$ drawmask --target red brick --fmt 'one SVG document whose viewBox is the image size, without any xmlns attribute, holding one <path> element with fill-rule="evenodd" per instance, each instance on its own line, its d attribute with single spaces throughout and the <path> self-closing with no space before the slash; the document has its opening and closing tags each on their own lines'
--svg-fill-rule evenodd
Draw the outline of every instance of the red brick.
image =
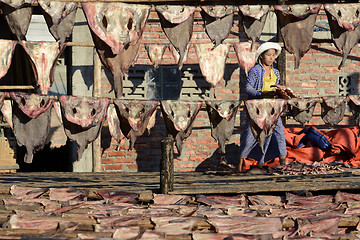
<svg viewBox="0 0 360 240">
<path fill-rule="evenodd" d="M 193 28 L 193 32 L 201 32 L 205 31 L 205 28 L 204 27 L 200 25 L 194 24 Z"/>
<path fill-rule="evenodd" d="M 102 158 L 101 161 L 102 164 L 113 164 L 114 162 L 114 160 L 110 158 Z"/>
<path fill-rule="evenodd" d="M 150 27 L 149 25 L 145 25 L 144 30 L 144 32 L 149 32 L 151 28 Z"/>
<path fill-rule="evenodd" d="M 307 73 L 325 73 L 326 69 L 327 68 L 323 68 L 318 67 L 314 68 L 311 68 L 307 69 Z"/>
<path fill-rule="evenodd" d="M 309 67 L 310 65 L 310 64 L 305 62 L 306 61 L 302 61 L 301 63 L 300 61 L 300 67 Z M 311 65 L 314 66 L 313 63 Z"/>
<path fill-rule="evenodd" d="M 162 26 L 156 25 L 152 25 L 151 27 L 151 31 L 156 32 L 163 33 L 163 31 L 161 27 Z"/>
<path fill-rule="evenodd" d="M 350 62 L 346 62 L 346 65 L 344 66 L 349 67 L 357 68 L 358 65 L 355 63 Z M 345 72 L 346 72 L 346 71 L 345 70 Z"/>
<path fill-rule="evenodd" d="M 217 89 L 217 92 L 223 94 L 232 94 L 232 93 L 231 89 L 223 88 L 219 89 Z"/>
<path fill-rule="evenodd" d="M 128 165 L 126 166 L 130 169 L 138 169 L 138 165 Z"/>
<path fill-rule="evenodd" d="M 231 100 L 235 100 L 239 99 L 235 96 L 228 96 L 228 98 L 226 99 Z"/>
<path fill-rule="evenodd" d="M 144 32 L 142 35 L 142 37 L 143 39 L 150 38 L 150 33 L 148 32 Z"/>
<path fill-rule="evenodd" d="M 190 150 L 186 151 L 185 149 L 184 154 L 187 155 L 195 155 L 196 154 L 194 150 Z"/>
<path fill-rule="evenodd" d="M 208 144 L 201 146 L 205 149 L 214 149 L 218 148 L 218 144 Z"/>
<path fill-rule="evenodd" d="M 131 158 L 116 158 L 115 161 L 115 163 L 131 163 L 136 162 L 136 160 Z"/>
<path fill-rule="evenodd" d="M 193 130 L 190 136 L 190 138 L 197 138 L 198 137 L 198 133 L 194 130 L 194 132 Z M 194 123 L 194 125 L 195 125 L 195 124 Z"/>
<path fill-rule="evenodd" d="M 208 117 L 207 113 L 200 113 L 202 112 L 198 113 L 196 119 L 201 118 L 208 118 Z"/>
<path fill-rule="evenodd" d="M 335 94 L 335 89 L 329 88 L 330 89 L 325 89 L 325 92 L 328 94 Z"/>
<path fill-rule="evenodd" d="M 334 82 L 330 82 L 320 81 L 319 83 L 319 87 L 335 87 L 335 83 Z"/>
<path fill-rule="evenodd" d="M 182 157 L 177 157 L 176 160 L 182 163 L 183 162 L 187 162 L 189 160 L 187 156 L 180 156 Z"/>
<path fill-rule="evenodd" d="M 313 88 L 317 87 L 318 83 L 316 82 L 304 82 L 303 84 L 302 82 L 302 87 L 309 88 Z"/>
<path fill-rule="evenodd" d="M 212 152 L 208 151 L 204 151 L 198 150 L 197 153 L 197 155 L 204 156 L 208 156 L 212 154 Z"/>
<path fill-rule="evenodd" d="M 286 84 L 290 87 L 299 87 L 300 85 L 300 83 L 298 82 L 289 82 Z"/>
<path fill-rule="evenodd" d="M 205 137 L 209 137 L 210 139 L 212 136 L 211 137 L 211 132 L 205 132 L 207 133 L 203 133 L 204 138 Z"/>
<path fill-rule="evenodd" d="M 343 71 L 347 73 L 357 72 L 358 71 L 358 67 L 351 68 L 345 67 L 344 67 Z"/>
<path fill-rule="evenodd" d="M 317 89 L 311 89 L 310 92 L 311 95 L 315 95 L 319 94 L 319 90 Z"/>
<path fill-rule="evenodd" d="M 105 171 L 111 171 L 118 170 L 118 171 L 123 169 L 123 166 L 121 165 L 106 165 L 105 167 Z"/>
<path fill-rule="evenodd" d="M 326 68 L 325 71 L 329 73 L 336 73 L 341 71 L 337 69 L 339 68 L 333 67 L 335 68 Z"/>
<path fill-rule="evenodd" d="M 113 138 L 111 138 L 111 142 L 109 143 L 116 145 L 118 145 L 118 142 Z"/>
<path fill-rule="evenodd" d="M 108 155 L 109 157 L 113 157 L 124 156 L 127 154 L 123 151 L 112 151 L 114 152 L 109 152 Z"/>
<path fill-rule="evenodd" d="M 211 138 L 206 138 L 204 139 L 198 139 L 198 143 L 211 143 L 215 141 Z"/>
<path fill-rule="evenodd" d="M 191 161 L 203 161 L 208 157 L 200 156 L 190 156 L 189 159 Z"/>
<path fill-rule="evenodd" d="M 180 169 L 180 172 L 193 172 L 193 168 L 183 168 L 185 169 Z"/>
<path fill-rule="evenodd" d="M 125 144 L 127 145 L 124 144 L 121 144 L 120 146 L 120 150 L 128 150 L 129 149 L 129 145 Z"/>
<path fill-rule="evenodd" d="M 336 76 L 334 76 L 322 75 L 321 78 L 321 80 L 336 80 Z"/>
<path fill-rule="evenodd" d="M 181 163 L 180 166 L 182 168 L 193 168 L 194 166 L 194 164 L 192 163 Z"/>
<path fill-rule="evenodd" d="M 303 94 L 305 94 L 303 95 L 308 94 L 309 91 L 306 89 L 298 89 L 297 88 L 296 93 L 301 95 Z"/>
<path fill-rule="evenodd" d="M 235 89 L 233 89 L 233 94 L 239 94 L 241 91 L 241 89 L 239 88 Z"/>
<path fill-rule="evenodd" d="M 322 64 L 319 66 L 324 67 L 337 67 L 337 64 L 335 63 L 325 63 L 327 64 Z"/>
<path fill-rule="evenodd" d="M 310 54 L 305 54 L 302 58 L 302 60 L 315 60 L 316 58 L 314 55 Z"/>
<path fill-rule="evenodd" d="M 136 155 L 137 155 L 137 153 L 136 148 L 135 150 L 131 150 L 127 151 L 127 155 L 131 156 Z"/>
<path fill-rule="evenodd" d="M 186 142 L 189 143 L 196 143 L 197 141 L 197 139 L 195 138 L 190 137 L 186 139 Z"/>
</svg>

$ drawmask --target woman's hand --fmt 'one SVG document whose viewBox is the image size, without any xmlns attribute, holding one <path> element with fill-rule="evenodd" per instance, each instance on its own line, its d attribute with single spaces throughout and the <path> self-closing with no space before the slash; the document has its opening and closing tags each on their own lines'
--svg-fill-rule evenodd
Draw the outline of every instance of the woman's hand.
<svg viewBox="0 0 360 240">
<path fill-rule="evenodd" d="M 277 84 L 279 85 L 273 85 L 270 87 L 274 87 L 274 92 L 275 90 L 276 94 L 279 98 L 287 99 L 296 98 L 299 97 L 289 88 L 283 85 Z"/>
</svg>

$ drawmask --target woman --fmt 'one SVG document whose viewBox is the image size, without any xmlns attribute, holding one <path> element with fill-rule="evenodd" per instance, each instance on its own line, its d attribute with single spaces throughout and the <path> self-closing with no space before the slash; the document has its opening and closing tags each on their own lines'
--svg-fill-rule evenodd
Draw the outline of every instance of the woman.
<svg viewBox="0 0 360 240">
<path fill-rule="evenodd" d="M 259 47 L 255 56 L 257 64 L 250 69 L 245 87 L 245 91 L 248 100 L 252 99 L 269 98 L 274 98 L 276 94 L 271 85 L 279 84 L 280 76 L 279 71 L 272 66 L 275 60 L 279 55 L 281 51 L 281 47 L 276 43 L 270 42 L 266 42 Z M 267 138 L 264 145 L 264 154 L 261 153 L 260 147 L 253 135 L 251 131 L 249 121 L 247 120 L 245 128 L 242 135 L 240 149 L 240 157 L 238 171 L 241 172 L 242 170 L 244 159 L 248 157 L 257 160 L 259 165 L 263 164 L 266 161 L 279 157 L 282 165 L 285 163 L 286 153 L 286 145 L 283 125 L 281 119 L 279 118 L 275 129 L 272 135 Z"/>
</svg>

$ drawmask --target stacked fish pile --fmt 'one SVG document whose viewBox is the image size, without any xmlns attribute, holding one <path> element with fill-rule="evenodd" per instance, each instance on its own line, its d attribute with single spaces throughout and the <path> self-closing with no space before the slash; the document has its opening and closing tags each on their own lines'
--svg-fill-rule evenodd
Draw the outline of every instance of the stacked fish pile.
<svg viewBox="0 0 360 240">
<path fill-rule="evenodd" d="M 0 238 L 41 237 L 50 238 L 76 238 L 80 239 L 101 238 L 134 239 L 262 239 L 296 239 L 300 238 L 315 239 L 352 239 L 360 237 L 357 230 L 360 218 L 359 205 L 360 195 L 342 192 L 338 192 L 334 195 L 301 196 L 288 193 L 282 196 L 259 195 L 213 196 L 198 195 L 194 196 L 151 194 L 147 197 L 133 193 L 105 190 L 92 191 L 80 190 L 68 188 L 39 188 L 23 187 L 14 185 L 10 189 L 10 194 L 2 195 Z"/>
</svg>

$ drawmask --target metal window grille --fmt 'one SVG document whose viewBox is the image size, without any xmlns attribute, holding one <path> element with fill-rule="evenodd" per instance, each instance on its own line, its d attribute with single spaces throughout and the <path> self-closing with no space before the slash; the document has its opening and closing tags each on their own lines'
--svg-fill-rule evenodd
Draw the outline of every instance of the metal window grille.
<svg viewBox="0 0 360 240">
<path fill-rule="evenodd" d="M 209 96 L 210 84 L 206 81 L 202 75 L 198 65 L 189 65 L 180 70 L 179 70 L 177 65 L 164 65 L 155 70 L 152 66 L 137 66 L 130 68 L 129 72 L 124 81 L 124 92 L 125 98 L 140 99 L 169 99 L 173 100 L 180 99 L 203 99 Z"/>
<path fill-rule="evenodd" d="M 360 94 L 359 79 L 359 75 L 357 74 L 353 74 L 349 75 L 343 75 L 338 77 L 338 91 L 340 96 L 355 95 Z"/>
</svg>

